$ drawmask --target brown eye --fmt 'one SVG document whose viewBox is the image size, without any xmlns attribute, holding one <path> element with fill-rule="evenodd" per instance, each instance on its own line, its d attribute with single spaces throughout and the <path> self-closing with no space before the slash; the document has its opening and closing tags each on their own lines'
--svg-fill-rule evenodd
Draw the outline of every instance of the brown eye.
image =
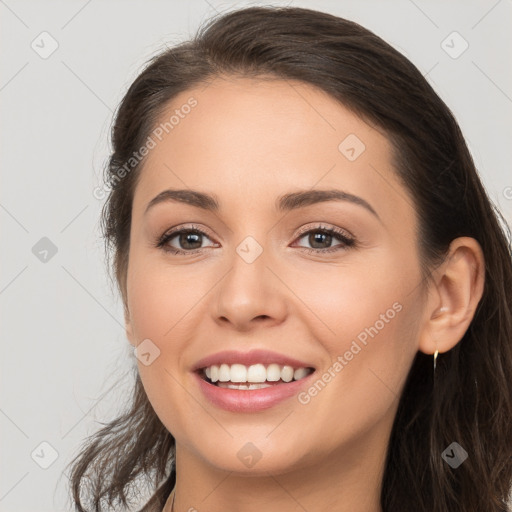
<svg viewBox="0 0 512 512">
<path fill-rule="evenodd" d="M 172 239 L 177 237 L 180 247 L 186 249 L 196 249 L 201 247 L 202 243 L 202 234 L 195 231 L 183 231 L 178 234 L 170 238 Z"/>
<path fill-rule="evenodd" d="M 307 238 L 306 243 L 310 244 L 311 248 L 299 246 L 311 253 L 320 253 L 333 252 L 355 246 L 355 239 L 350 237 L 340 230 L 333 228 L 328 228 L 320 226 L 304 232 L 300 235 L 298 239 Z M 334 239 L 342 242 L 333 247 L 332 245 Z"/>
<path fill-rule="evenodd" d="M 206 233 L 199 229 L 195 228 L 186 228 L 182 229 L 177 229 L 163 235 L 156 246 L 167 252 L 174 254 L 192 254 L 201 251 L 204 247 L 202 246 L 203 238 L 210 239 Z"/>
</svg>

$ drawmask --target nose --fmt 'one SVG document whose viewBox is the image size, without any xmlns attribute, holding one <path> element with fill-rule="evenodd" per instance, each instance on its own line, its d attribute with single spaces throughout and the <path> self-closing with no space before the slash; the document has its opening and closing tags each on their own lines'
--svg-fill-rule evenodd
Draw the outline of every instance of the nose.
<svg viewBox="0 0 512 512">
<path fill-rule="evenodd" d="M 283 322 L 287 314 L 286 289 L 276 275 L 276 270 L 268 268 L 269 259 L 265 250 L 252 262 L 248 262 L 236 252 L 232 259 L 232 266 L 216 288 L 214 306 L 214 320 L 224 328 L 228 326 L 238 331 L 248 331 L 258 326 L 270 326 L 277 325 Z"/>
</svg>

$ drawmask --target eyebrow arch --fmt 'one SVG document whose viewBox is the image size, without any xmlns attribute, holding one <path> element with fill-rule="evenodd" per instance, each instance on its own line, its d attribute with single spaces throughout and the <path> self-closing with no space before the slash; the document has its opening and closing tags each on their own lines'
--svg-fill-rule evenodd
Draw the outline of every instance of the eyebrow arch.
<svg viewBox="0 0 512 512">
<path fill-rule="evenodd" d="M 153 207 L 158 204 L 164 202 L 179 202 L 187 204 L 209 211 L 217 212 L 220 209 L 218 200 L 215 196 L 200 192 L 188 189 L 183 189 L 177 190 L 169 189 L 163 191 L 153 198 L 148 204 L 145 211 L 145 214 Z"/>
<path fill-rule="evenodd" d="M 314 190 L 300 191 L 283 195 L 276 200 L 276 208 L 280 211 L 288 211 L 323 202 L 332 201 L 347 201 L 362 207 L 366 209 L 376 217 L 380 222 L 380 217 L 371 205 L 361 197 L 336 189 L 330 189 L 328 190 Z"/>
<path fill-rule="evenodd" d="M 277 210 L 281 212 L 289 211 L 315 204 L 330 201 L 346 201 L 355 204 L 364 208 L 374 215 L 380 222 L 380 217 L 370 204 L 361 197 L 340 190 L 332 189 L 327 190 L 309 190 L 290 193 L 278 197 L 275 204 Z M 198 191 L 187 189 L 169 189 L 161 192 L 149 202 L 146 208 L 145 213 L 157 204 L 164 202 L 178 202 L 188 204 L 207 211 L 218 212 L 220 208 L 219 202 L 215 195 L 211 195 Z"/>
</svg>

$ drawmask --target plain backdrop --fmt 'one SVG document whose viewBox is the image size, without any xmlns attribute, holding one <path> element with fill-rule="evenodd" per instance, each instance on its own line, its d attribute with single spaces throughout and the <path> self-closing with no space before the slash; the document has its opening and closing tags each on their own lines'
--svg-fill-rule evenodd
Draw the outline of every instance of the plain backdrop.
<svg viewBox="0 0 512 512">
<path fill-rule="evenodd" d="M 116 414 L 127 400 L 135 360 L 125 336 L 120 298 L 109 285 L 98 221 L 103 202 L 93 196 L 109 151 L 109 132 L 113 113 L 126 90 L 146 61 L 162 47 L 191 37 L 201 22 L 216 13 L 262 2 L 180 1 L 44 1 L 0 0 L 0 43 L 1 165 L 0 216 L 3 242 L 0 257 L 1 351 L 0 440 L 0 512 L 70 511 L 64 469 L 83 440 Z M 510 142 L 512 138 L 511 0 L 449 1 L 406 0 L 386 1 L 295 1 L 266 3 L 313 8 L 351 19 L 372 30 L 406 55 L 423 73 L 458 119 L 490 197 L 511 224 L 512 218 L 512 183 Z"/>
</svg>

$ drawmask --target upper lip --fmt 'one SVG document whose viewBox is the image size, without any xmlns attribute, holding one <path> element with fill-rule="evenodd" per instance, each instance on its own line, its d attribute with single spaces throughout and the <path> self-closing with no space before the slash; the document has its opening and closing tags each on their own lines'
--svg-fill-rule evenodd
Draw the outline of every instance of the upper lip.
<svg viewBox="0 0 512 512">
<path fill-rule="evenodd" d="M 273 363 L 290 366 L 294 368 L 315 368 L 311 364 L 279 353 L 258 349 L 247 352 L 243 352 L 228 350 L 215 353 L 202 359 L 194 365 L 193 372 L 213 365 L 228 364 L 242 364 L 248 366 L 259 363 L 264 365 Z"/>
</svg>

